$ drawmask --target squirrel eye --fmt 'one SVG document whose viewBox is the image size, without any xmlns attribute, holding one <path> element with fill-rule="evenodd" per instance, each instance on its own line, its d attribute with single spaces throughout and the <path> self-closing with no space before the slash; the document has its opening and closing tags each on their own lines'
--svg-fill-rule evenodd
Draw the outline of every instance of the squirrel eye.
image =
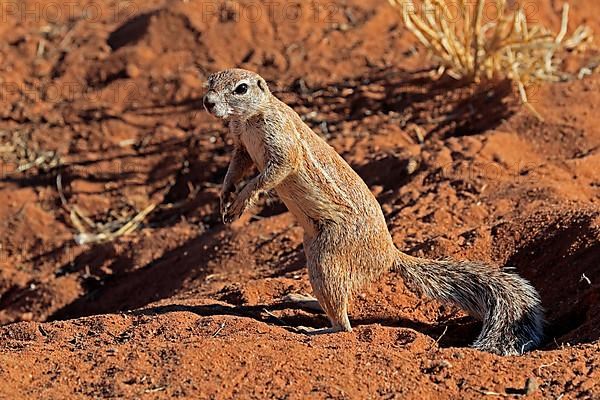
<svg viewBox="0 0 600 400">
<path fill-rule="evenodd" d="M 234 93 L 238 95 L 242 95 L 246 93 L 248 89 L 248 85 L 245 83 L 241 83 L 241 84 L 237 86 L 234 90 Z"/>
</svg>

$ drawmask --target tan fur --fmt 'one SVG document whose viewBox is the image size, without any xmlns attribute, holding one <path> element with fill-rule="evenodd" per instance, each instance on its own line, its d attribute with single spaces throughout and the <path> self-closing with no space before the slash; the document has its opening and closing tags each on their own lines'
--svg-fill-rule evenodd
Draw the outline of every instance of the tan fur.
<svg viewBox="0 0 600 400">
<path fill-rule="evenodd" d="M 528 282 L 518 276 L 477 263 L 427 260 L 409 256 L 399 251 L 392 241 L 380 206 L 365 183 L 334 149 L 308 127 L 292 109 L 271 94 L 263 78 L 252 72 L 239 69 L 230 69 L 210 75 L 204 103 L 208 111 L 228 121 L 234 145 L 233 157 L 223 184 L 221 209 L 225 223 L 234 220 L 255 202 L 260 192 L 274 189 L 305 230 L 304 244 L 310 280 L 316 297 L 332 323 L 331 331 L 352 330 L 347 315 L 348 300 L 352 293 L 390 269 L 397 269 L 412 290 L 440 300 L 454 303 L 484 320 L 484 328 L 474 347 L 502 354 L 517 354 L 540 343 L 543 319 L 538 295 Z M 235 186 L 254 163 L 260 172 L 238 194 L 234 193 Z M 248 86 L 245 93 L 234 93 L 241 84 Z"/>
</svg>

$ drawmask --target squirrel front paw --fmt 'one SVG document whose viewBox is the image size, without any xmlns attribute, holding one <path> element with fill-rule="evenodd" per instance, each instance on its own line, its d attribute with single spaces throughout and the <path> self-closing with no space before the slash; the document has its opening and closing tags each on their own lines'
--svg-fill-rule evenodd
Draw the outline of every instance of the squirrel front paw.
<svg viewBox="0 0 600 400">
<path fill-rule="evenodd" d="M 226 198 L 222 198 L 222 217 L 224 223 L 228 224 L 241 217 L 241 216 L 248 208 L 252 208 L 258 198 L 259 191 L 256 190 L 253 185 L 249 184 L 242 189 L 239 193 L 235 194 L 235 197 L 232 202 L 228 202 Z"/>
<path fill-rule="evenodd" d="M 219 197 L 220 201 L 220 213 L 222 217 L 223 220 L 225 220 L 225 216 L 230 208 L 232 204 L 235 199 L 234 193 L 230 191 L 228 192 L 222 192 Z"/>
<path fill-rule="evenodd" d="M 238 219 L 243 213 L 246 208 L 247 202 L 239 197 L 232 202 L 222 202 L 221 213 L 223 222 L 226 224 L 229 224 Z"/>
</svg>

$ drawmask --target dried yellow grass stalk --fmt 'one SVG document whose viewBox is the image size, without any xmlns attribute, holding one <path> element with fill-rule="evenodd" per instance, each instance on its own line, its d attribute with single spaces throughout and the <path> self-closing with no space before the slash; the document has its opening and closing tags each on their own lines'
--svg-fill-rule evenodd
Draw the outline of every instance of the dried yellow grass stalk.
<svg viewBox="0 0 600 400">
<path fill-rule="evenodd" d="M 73 224 L 79 232 L 74 239 L 77 244 L 98 243 L 112 241 L 119 237 L 127 235 L 135 231 L 145 219 L 155 208 L 156 204 L 150 204 L 144 209 L 131 217 L 128 220 L 120 221 L 118 228 L 114 229 L 91 222 L 77 207 L 73 207 L 70 212 L 70 217 Z M 94 230 L 91 232 L 87 231 L 90 229 Z"/>
<path fill-rule="evenodd" d="M 57 188 L 62 204 L 69 212 L 69 216 L 72 224 L 78 232 L 74 238 L 75 242 L 80 245 L 92 243 L 99 243 L 112 241 L 119 237 L 127 235 L 137 230 L 146 218 L 156 208 L 156 204 L 151 204 L 136 214 L 122 220 L 104 224 L 95 223 L 89 218 L 76 206 L 69 206 L 63 191 L 62 182 L 62 177 L 59 173 L 56 180 Z"/>
<path fill-rule="evenodd" d="M 575 49 L 591 37 L 591 30 L 584 26 L 578 27 L 571 36 L 567 38 L 567 31 L 569 7 L 566 3 L 563 8 L 561 28 L 557 35 L 541 25 L 529 25 L 522 7 L 508 14 L 505 0 L 497 0 L 491 1 L 479 0 L 475 3 L 463 0 L 457 0 L 450 4 L 444 0 L 423 0 L 418 8 L 412 0 L 389 0 L 389 2 L 401 12 L 406 26 L 429 51 L 451 77 L 478 81 L 482 78 L 502 77 L 511 79 L 518 87 L 521 99 L 524 103 L 528 102 L 525 88 L 530 84 L 542 81 L 561 81 L 569 77 L 559 69 L 561 61 L 557 56 L 558 51 Z M 496 12 L 493 19 L 484 22 L 484 8 L 485 4 L 494 6 Z"/>
</svg>

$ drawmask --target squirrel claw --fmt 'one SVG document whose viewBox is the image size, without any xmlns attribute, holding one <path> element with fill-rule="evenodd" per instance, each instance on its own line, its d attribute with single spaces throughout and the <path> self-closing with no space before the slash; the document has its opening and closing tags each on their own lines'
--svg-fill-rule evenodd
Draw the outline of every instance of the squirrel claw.
<svg viewBox="0 0 600 400">
<path fill-rule="evenodd" d="M 233 222 L 236 219 L 234 215 L 232 215 L 229 209 L 227 209 L 223 212 L 222 213 L 222 220 L 224 224 L 229 224 Z"/>
<path fill-rule="evenodd" d="M 230 224 L 237 219 L 237 218 L 229 213 L 226 213 L 222 214 L 222 219 L 224 224 Z"/>
<path fill-rule="evenodd" d="M 222 219 L 225 224 L 229 224 L 241 217 L 243 210 L 244 209 L 236 206 L 236 202 L 232 203 L 234 204 L 229 203 L 225 204 L 221 213 L 222 215 Z"/>
</svg>

